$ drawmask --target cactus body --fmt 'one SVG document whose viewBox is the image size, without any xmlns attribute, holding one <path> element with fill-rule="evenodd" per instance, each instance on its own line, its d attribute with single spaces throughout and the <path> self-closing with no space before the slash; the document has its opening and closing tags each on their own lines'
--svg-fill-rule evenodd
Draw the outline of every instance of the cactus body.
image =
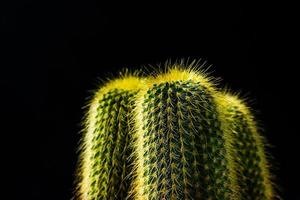
<svg viewBox="0 0 300 200">
<path fill-rule="evenodd" d="M 226 114 L 226 119 L 233 135 L 232 146 L 234 153 L 234 162 L 236 163 L 237 179 L 240 189 L 240 198 L 247 200 L 266 200 L 274 198 L 274 192 L 272 186 L 270 172 L 265 153 L 265 140 L 258 132 L 256 124 L 249 108 L 245 104 L 244 102 L 235 96 L 228 94 L 224 94 L 223 98 L 225 99 L 225 106 L 223 110 Z"/>
<path fill-rule="evenodd" d="M 136 77 L 130 76 L 112 81 L 98 91 L 90 105 L 86 120 L 78 178 L 78 196 L 80 200 L 101 199 L 173 200 L 177 199 L 220 200 L 270 200 L 275 198 L 269 167 L 265 153 L 265 141 L 258 131 L 254 118 L 245 103 L 236 96 L 217 89 L 213 79 L 200 72 L 191 68 L 185 69 L 183 63 L 168 67 L 167 72 L 141 79 Z"/>
<path fill-rule="evenodd" d="M 227 139 L 222 130 L 216 104 L 214 97 L 217 93 L 207 79 L 199 74 L 187 71 L 173 69 L 169 73 L 154 78 L 147 81 L 148 85 L 140 94 L 136 111 L 137 129 L 136 133 L 138 157 L 137 163 L 136 194 L 137 199 L 227 199 L 234 198 L 235 188 L 234 182 L 231 175 L 232 167 L 228 162 L 231 162 L 228 149 Z"/>
<path fill-rule="evenodd" d="M 81 157 L 78 176 L 78 195 L 80 199 L 87 200 L 105 199 L 109 200 L 118 199 L 125 199 L 128 194 L 131 180 L 129 175 L 132 171 L 130 162 L 128 158 L 132 153 L 130 146 L 131 139 L 130 130 L 130 114 L 134 104 L 133 100 L 138 88 L 139 80 L 140 79 L 130 76 L 111 81 L 97 92 L 92 101 L 86 118 L 84 136 L 82 144 Z"/>
</svg>

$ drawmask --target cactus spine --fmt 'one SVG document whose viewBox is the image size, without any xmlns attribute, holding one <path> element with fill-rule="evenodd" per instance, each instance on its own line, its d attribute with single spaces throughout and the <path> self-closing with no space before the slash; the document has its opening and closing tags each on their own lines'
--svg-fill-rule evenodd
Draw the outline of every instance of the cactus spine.
<svg viewBox="0 0 300 200">
<path fill-rule="evenodd" d="M 90 104 L 85 123 L 85 127 L 81 150 L 81 156 L 78 177 L 77 195 L 79 199 L 85 200 L 104 199 L 110 200 L 117 199 L 125 199 L 128 194 L 131 180 L 129 175 L 132 170 L 128 157 L 133 153 L 130 147 L 131 137 L 130 132 L 130 115 L 134 105 L 134 97 L 137 91 L 140 79 L 131 75 L 127 75 L 119 79 L 111 81 L 102 87 L 95 95 Z"/>
<path fill-rule="evenodd" d="M 169 66 L 166 72 L 141 79 L 135 76 L 127 76 L 110 82 L 98 91 L 90 105 L 85 124 L 85 133 L 82 145 L 81 163 L 79 173 L 78 195 L 80 199 L 88 200 L 93 199 L 111 199 L 164 200 L 171 199 L 228 200 L 270 200 L 275 198 L 269 167 L 264 149 L 265 141 L 259 133 L 253 117 L 249 109 L 239 97 L 217 89 L 213 79 L 207 76 L 203 72 L 193 69 L 193 64 L 186 68 L 182 62 L 173 66 Z"/>
</svg>

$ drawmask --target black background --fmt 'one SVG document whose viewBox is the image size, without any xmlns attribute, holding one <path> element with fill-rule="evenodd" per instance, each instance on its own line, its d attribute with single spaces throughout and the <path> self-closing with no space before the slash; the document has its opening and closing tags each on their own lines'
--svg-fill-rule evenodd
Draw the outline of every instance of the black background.
<svg viewBox="0 0 300 200">
<path fill-rule="evenodd" d="M 2 170 L 5 185 L 5 189 L 1 196 L 10 196 L 5 199 L 70 199 L 72 194 L 72 185 L 77 155 L 76 150 L 79 139 L 80 124 L 86 99 L 90 95 L 89 90 L 97 88 L 97 78 L 110 77 L 123 67 L 135 69 L 142 65 L 162 63 L 169 59 L 174 60 L 178 58 L 205 59 L 212 65 L 213 76 L 223 77 L 222 85 L 227 84 L 236 91 L 241 91 L 253 100 L 251 106 L 260 111 L 257 117 L 263 122 L 266 137 L 274 147 L 269 150 L 275 158 L 274 168 L 283 199 L 300 199 L 297 183 L 299 183 L 298 144 L 296 101 L 297 89 L 296 63 L 288 63 L 291 57 L 290 52 L 291 33 L 286 5 L 264 2 L 225 1 L 221 3 L 212 1 L 195 4 L 171 4 L 167 5 L 140 3 L 122 5 L 114 1 L 109 5 L 94 0 L 80 1 L 28 1 L 12 1 L 1 4 L 1 65 L 0 69 L 2 130 L 1 128 L 2 165 L 9 170 Z"/>
</svg>

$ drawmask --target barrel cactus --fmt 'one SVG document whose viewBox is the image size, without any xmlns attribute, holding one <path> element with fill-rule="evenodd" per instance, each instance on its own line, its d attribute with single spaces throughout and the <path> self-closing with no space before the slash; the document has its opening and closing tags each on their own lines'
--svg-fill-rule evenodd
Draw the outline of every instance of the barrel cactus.
<svg viewBox="0 0 300 200">
<path fill-rule="evenodd" d="M 192 65 L 186 66 L 182 63 L 167 66 L 167 70 L 147 77 L 140 77 L 136 75 L 127 75 L 109 82 L 98 90 L 90 104 L 86 119 L 78 171 L 77 195 L 78 199 L 86 200 L 95 199 L 128 199 L 149 200 L 166 199 L 233 200 L 270 200 L 275 198 L 269 167 L 265 152 L 265 139 L 259 134 L 258 129 L 251 111 L 239 97 L 217 88 L 214 79 Z"/>
</svg>

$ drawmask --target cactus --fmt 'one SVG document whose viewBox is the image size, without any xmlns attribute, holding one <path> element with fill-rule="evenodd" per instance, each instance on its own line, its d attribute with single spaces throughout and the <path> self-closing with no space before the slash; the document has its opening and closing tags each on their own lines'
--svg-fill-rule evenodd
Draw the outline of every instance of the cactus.
<svg viewBox="0 0 300 200">
<path fill-rule="evenodd" d="M 249 109 L 239 97 L 217 89 L 214 79 L 206 75 L 203 71 L 195 70 L 193 64 L 187 67 L 180 63 L 168 67 L 166 72 L 144 78 L 131 75 L 109 82 L 97 92 L 92 101 L 86 119 L 78 177 L 78 197 L 85 200 L 94 199 L 129 199 L 147 200 L 166 199 L 233 200 L 270 200 L 275 198 L 269 167 L 265 153 L 265 140 L 259 133 L 253 116 Z"/>
<path fill-rule="evenodd" d="M 86 200 L 105 199 L 109 200 L 118 199 L 125 199 L 128 193 L 131 182 L 130 175 L 132 167 L 128 158 L 132 153 L 132 148 L 130 147 L 131 137 L 130 133 L 131 115 L 134 104 L 134 97 L 137 91 L 140 80 L 137 76 L 127 74 L 120 78 L 109 82 L 98 90 L 90 103 L 86 118 L 84 124 L 85 128 L 83 132 L 84 134 L 81 146 L 81 151 L 77 177 L 77 188 L 76 195 L 78 199 Z"/>
<path fill-rule="evenodd" d="M 174 68 L 165 74 L 146 80 L 147 84 L 139 94 L 137 101 L 136 113 L 137 129 L 135 134 L 136 138 L 137 156 L 137 175 L 134 191 L 137 199 L 233 199 L 236 187 L 232 177 L 233 171 L 231 163 L 230 151 L 227 144 L 227 139 L 222 130 L 222 122 L 218 114 L 218 107 L 215 100 L 217 93 L 212 84 L 207 77 L 193 71 L 183 70 Z"/>
<path fill-rule="evenodd" d="M 274 198 L 274 193 L 271 180 L 272 178 L 269 171 L 269 167 L 265 152 L 265 139 L 258 133 L 258 129 L 250 110 L 242 100 L 235 95 L 232 95 L 228 93 L 223 93 L 223 101 L 224 107 L 223 111 L 225 114 L 226 119 L 234 139 L 232 142 L 234 153 L 233 159 L 236 164 L 236 170 L 238 175 L 237 180 L 240 187 L 240 199 L 251 200 L 266 200 Z"/>
</svg>

